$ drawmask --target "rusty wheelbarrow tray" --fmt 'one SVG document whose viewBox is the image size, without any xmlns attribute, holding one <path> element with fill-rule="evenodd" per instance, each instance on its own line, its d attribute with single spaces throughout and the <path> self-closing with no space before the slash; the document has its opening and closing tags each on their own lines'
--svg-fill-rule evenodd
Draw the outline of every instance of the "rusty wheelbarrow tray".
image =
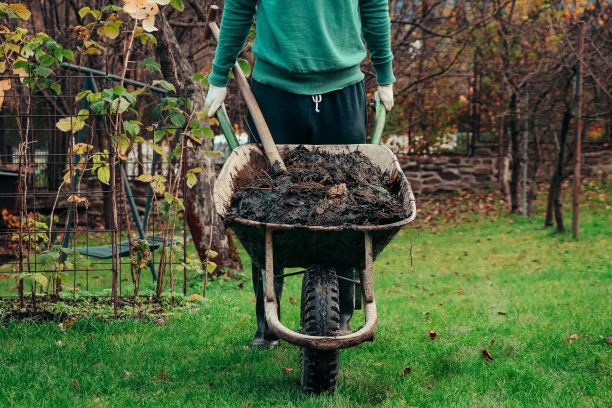
<svg viewBox="0 0 612 408">
<path fill-rule="evenodd" d="M 246 144 L 238 147 L 232 152 L 217 179 L 214 189 L 214 200 L 216 211 L 223 219 L 226 225 L 234 231 L 254 263 L 262 267 L 262 271 L 265 275 L 265 313 L 269 328 L 280 338 L 292 344 L 317 350 L 333 350 L 355 346 L 373 337 L 377 321 L 377 314 L 373 288 L 373 261 L 401 228 L 413 220 L 416 214 L 415 199 L 410 185 L 391 150 L 382 146 L 369 144 L 304 146 L 310 150 L 326 151 L 332 154 L 343 153 L 348 154 L 358 150 L 376 164 L 392 179 L 391 189 L 396 192 L 410 214 L 406 219 L 387 225 L 312 226 L 266 223 L 229 216 L 228 211 L 232 197 L 236 190 L 247 185 L 264 171 L 270 172 L 270 165 L 265 155 L 256 144 Z M 356 332 L 346 335 L 334 336 L 311 336 L 288 329 L 278 319 L 278 307 L 274 290 L 274 267 L 307 267 L 313 264 L 359 267 L 366 324 Z M 278 145 L 279 152 L 282 156 L 299 145 Z"/>
</svg>

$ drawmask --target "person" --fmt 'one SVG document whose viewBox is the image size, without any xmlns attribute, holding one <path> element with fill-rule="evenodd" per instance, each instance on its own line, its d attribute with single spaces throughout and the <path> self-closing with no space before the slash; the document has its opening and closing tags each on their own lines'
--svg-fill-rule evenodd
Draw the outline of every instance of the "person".
<svg viewBox="0 0 612 408">
<path fill-rule="evenodd" d="M 253 67 L 251 88 L 276 144 L 352 144 L 365 143 L 367 115 L 364 79 L 360 66 L 369 49 L 371 63 L 376 73 L 379 98 L 388 111 L 393 107 L 393 87 L 392 54 L 390 46 L 390 20 L 387 0 L 225 0 L 218 44 L 211 72 L 208 77 L 210 85 L 205 103 L 209 108 L 208 115 L 212 117 L 225 100 L 228 75 L 246 39 L 256 16 L 256 36 L 253 46 L 256 61 Z M 256 300 L 257 329 L 252 344 L 256 347 L 272 347 L 278 345 L 278 339 L 267 330 L 264 311 L 263 288 L 260 266 L 253 264 L 252 277 Z M 345 280 L 339 280 L 341 330 L 350 330 L 349 322 L 354 310 L 354 284 Z M 335 268 L 339 276 L 354 277 L 355 271 L 351 268 Z M 281 276 L 274 281 L 277 300 L 281 297 L 283 281 Z M 249 114 L 248 121 L 253 141 L 259 141 L 256 129 Z M 283 270 L 276 270 L 274 275 L 282 275 Z"/>
</svg>

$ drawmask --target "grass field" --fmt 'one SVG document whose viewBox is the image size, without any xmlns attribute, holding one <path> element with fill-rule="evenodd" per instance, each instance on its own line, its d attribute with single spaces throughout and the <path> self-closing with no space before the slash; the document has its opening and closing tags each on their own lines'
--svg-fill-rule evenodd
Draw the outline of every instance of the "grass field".
<svg viewBox="0 0 612 408">
<path fill-rule="evenodd" d="M 164 325 L 129 319 L 120 321 L 78 317 L 72 326 L 61 331 L 57 322 L 39 324 L 31 321 L 4 322 L 0 330 L 0 406 L 115 407 L 131 406 L 266 407 L 444 406 L 477 407 L 612 407 L 612 346 L 604 341 L 612 332 L 612 210 L 612 177 L 590 178 L 583 195 L 580 241 L 544 228 L 540 215 L 529 219 L 508 215 L 495 201 L 478 192 L 441 195 L 424 203 L 420 223 L 401 231 L 375 263 L 375 292 L 380 316 L 375 341 L 340 352 L 339 386 L 335 394 L 312 397 L 303 395 L 299 386 L 299 348 L 285 343 L 273 351 L 247 348 L 255 327 L 253 295 L 249 285 L 225 278 L 210 284 L 207 298 L 177 310 L 170 309 Z M 300 305 L 291 303 L 290 298 L 299 299 L 300 279 L 288 278 L 282 301 L 283 321 L 297 329 Z M 364 315 L 357 312 L 352 325 L 358 326 Z M 486 349 L 494 360 L 486 363 L 482 351 Z M 437 332 L 433 341 L 427 331 Z M 248 257 L 244 256 L 245 268 L 249 267 Z M 541 200 L 536 208 L 541 213 Z"/>
</svg>

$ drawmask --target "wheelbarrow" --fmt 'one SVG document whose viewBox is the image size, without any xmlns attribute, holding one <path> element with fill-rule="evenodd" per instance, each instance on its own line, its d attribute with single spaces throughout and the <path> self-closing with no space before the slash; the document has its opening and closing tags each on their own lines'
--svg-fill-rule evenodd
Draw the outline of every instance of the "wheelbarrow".
<svg viewBox="0 0 612 408">
<path fill-rule="evenodd" d="M 392 191 L 397 191 L 399 198 L 410 215 L 405 219 L 388 225 L 309 226 L 258 222 L 228 215 L 228 211 L 233 196 L 237 190 L 251 183 L 263 171 L 270 173 L 272 169 L 268 159 L 258 144 L 245 144 L 237 147 L 232 151 L 218 177 L 214 187 L 214 207 L 227 226 L 233 230 L 254 263 L 261 267 L 265 285 L 265 314 L 269 329 L 281 339 L 301 347 L 301 385 L 308 392 L 320 392 L 335 388 L 337 380 L 338 350 L 354 346 L 373 338 L 377 321 L 377 312 L 373 286 L 373 262 L 400 229 L 413 220 L 416 214 L 415 200 L 410 185 L 391 150 L 376 144 L 304 146 L 311 151 L 317 150 L 335 154 L 350 154 L 357 150 L 379 166 L 382 172 L 390 175 Z M 348 334 L 336 335 L 339 323 L 338 284 L 334 269 L 327 265 L 354 267 L 360 271 L 359 281 L 365 314 L 365 324 L 358 331 Z M 274 267 L 278 268 L 297 267 L 306 268 L 303 279 L 300 316 L 302 331 L 293 331 L 282 324 L 278 317 L 278 306 L 274 289 Z M 277 145 L 279 153 L 283 157 L 298 145 Z M 228 120 L 222 110 L 218 118 L 223 122 Z M 381 140 L 375 133 L 371 140 Z"/>
<path fill-rule="evenodd" d="M 301 384 L 304 391 L 318 393 L 334 389 L 337 382 L 339 349 L 352 347 L 373 339 L 377 321 L 377 312 L 373 286 L 373 262 L 400 229 L 415 218 L 416 208 L 413 192 L 392 151 L 379 145 L 387 112 L 376 94 L 376 118 L 370 144 L 344 145 L 306 145 L 306 149 L 323 151 L 332 154 L 349 154 L 358 151 L 380 167 L 381 172 L 389 175 L 391 191 L 396 192 L 409 214 L 405 219 L 388 225 L 309 226 L 258 222 L 228 214 L 232 198 L 240 187 L 245 187 L 264 171 L 269 174 L 285 168 L 281 158 L 299 145 L 274 145 L 243 73 L 236 63 L 234 73 L 263 142 L 263 148 L 256 144 L 239 145 L 223 105 L 216 113 L 229 146 L 232 150 L 214 185 L 214 207 L 227 227 L 232 229 L 256 265 L 260 266 L 265 284 L 264 296 L 266 321 L 271 332 L 283 340 L 300 347 Z M 353 282 L 361 286 L 361 296 L 364 305 L 365 323 L 359 330 L 349 333 L 339 333 L 339 307 L 338 278 L 333 267 L 353 267 L 360 271 L 359 280 Z M 274 268 L 303 267 L 303 272 L 290 273 L 283 276 L 303 274 L 300 316 L 301 331 L 291 330 L 282 324 L 279 318 L 277 299 L 274 287 Z M 207 29 L 217 38 L 216 9 L 213 5 L 208 18 Z"/>
</svg>

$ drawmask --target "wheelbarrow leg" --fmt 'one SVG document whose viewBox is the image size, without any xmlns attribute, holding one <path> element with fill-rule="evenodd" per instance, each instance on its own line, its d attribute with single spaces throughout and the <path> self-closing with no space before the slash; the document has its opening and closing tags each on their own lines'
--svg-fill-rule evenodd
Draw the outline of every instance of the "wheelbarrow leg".
<svg viewBox="0 0 612 408">
<path fill-rule="evenodd" d="M 279 345 L 279 341 L 277 336 L 271 332 L 266 321 L 265 314 L 265 305 L 264 294 L 266 294 L 263 289 L 263 279 L 264 281 L 263 271 L 267 276 L 267 271 L 273 271 L 273 276 L 277 275 L 282 275 L 283 270 L 274 271 L 272 259 L 273 259 L 273 250 L 272 231 L 266 231 L 266 264 L 264 270 L 254 265 L 252 273 L 253 283 L 256 296 L 256 307 L 257 329 L 252 344 L 253 347 L 275 347 Z M 277 308 L 277 316 L 280 321 L 280 300 L 283 288 L 284 278 L 280 277 L 273 278 L 273 294 Z M 268 261 L 268 252 L 270 252 L 270 261 Z"/>
<path fill-rule="evenodd" d="M 257 330 L 251 344 L 254 347 L 274 347 L 279 344 L 278 337 L 271 332 L 267 325 L 265 317 L 264 298 L 264 288 L 263 284 L 264 278 L 262 269 L 256 265 L 252 265 L 252 278 L 254 291 L 256 299 L 256 308 Z M 279 305 L 278 316 L 280 321 L 280 300 L 283 288 L 284 278 L 275 276 L 278 274 L 282 275 L 282 269 L 275 272 L 274 286 L 276 298 Z"/>
</svg>

